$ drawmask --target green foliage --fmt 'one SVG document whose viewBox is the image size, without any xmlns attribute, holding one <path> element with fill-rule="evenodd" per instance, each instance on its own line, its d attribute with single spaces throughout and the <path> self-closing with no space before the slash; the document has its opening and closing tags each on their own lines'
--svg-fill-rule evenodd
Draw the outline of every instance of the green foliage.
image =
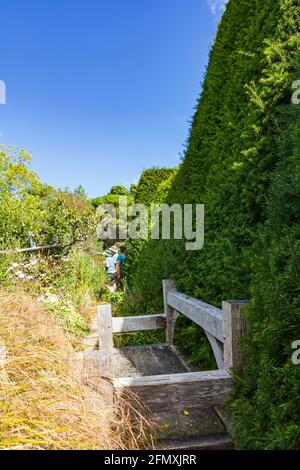
<svg viewBox="0 0 300 470">
<path fill-rule="evenodd" d="M 161 168 L 153 167 L 155 168 L 145 169 L 141 175 L 138 185 L 134 189 L 134 198 L 136 203 L 146 204 L 147 205 L 153 203 L 158 187 L 166 180 L 167 180 L 173 176 L 176 170 L 171 168 Z"/>
<path fill-rule="evenodd" d="M 250 298 L 252 306 L 248 313 L 249 335 L 245 342 L 246 364 L 243 375 L 236 378 L 236 394 L 231 406 L 237 444 L 240 448 L 281 449 L 295 449 L 300 447 L 299 416 L 299 368 L 291 364 L 291 342 L 300 338 L 299 309 L 299 182 L 300 122 L 291 105 L 292 82 L 300 77 L 300 70 L 297 59 L 299 50 L 300 6 L 297 0 L 229 0 L 214 43 L 202 91 L 194 117 L 183 162 L 163 194 L 155 196 L 155 189 L 159 187 L 152 169 L 144 172 L 139 184 L 135 189 L 135 200 L 148 204 L 161 199 L 169 203 L 205 203 L 205 247 L 199 252 L 186 252 L 182 241 L 155 241 L 132 243 L 128 254 L 128 286 L 137 295 L 139 312 L 159 311 L 162 303 L 161 279 L 173 277 L 179 290 L 217 306 L 221 306 L 221 300 L 236 298 Z M 182 325 L 177 337 L 183 349 L 205 368 L 211 364 L 206 343 L 202 344 L 203 338 L 192 325 Z M 125 293 L 123 309 L 133 303 Z"/>
<path fill-rule="evenodd" d="M 120 196 L 126 196 L 128 199 L 128 204 L 134 203 L 133 202 L 133 198 L 131 194 L 129 193 L 124 195 L 124 194 L 109 193 L 109 194 L 99 197 L 92 199 L 91 202 L 92 206 L 97 209 L 100 205 L 110 204 L 111 205 L 116 208 L 119 206 L 119 202 Z"/>
<path fill-rule="evenodd" d="M 72 247 L 77 242 L 83 243 L 86 239 L 95 235 L 96 223 L 95 211 L 84 195 L 83 187 L 78 187 L 76 194 L 55 189 L 42 184 L 34 173 L 29 168 L 30 156 L 23 151 L 18 152 L 13 149 L 2 148 L 0 155 L 0 248 L 6 250 L 22 247 L 29 248 L 29 237 L 32 236 L 38 245 L 60 244 L 64 247 L 57 250 L 45 259 L 41 253 L 32 259 L 29 254 L 0 254 L 0 284 L 24 290 L 41 299 L 49 312 L 55 317 L 71 338 L 85 334 L 89 329 L 89 313 L 94 301 L 104 289 L 105 275 L 100 263 L 96 263 L 89 254 L 84 252 L 81 246 Z"/>
<path fill-rule="evenodd" d="M 300 394 L 300 368 L 291 363 L 292 343 L 300 337 L 300 224 L 299 211 L 300 189 L 299 167 L 300 161 L 300 107 L 290 105 L 280 109 L 277 123 L 280 130 L 277 140 L 278 162 L 272 178 L 266 205 L 266 220 L 260 228 L 254 246 L 255 255 L 252 260 L 251 307 L 248 313 L 248 322 L 251 328 L 244 346 L 247 359 L 242 376 L 236 383 L 236 392 L 231 407 L 237 442 L 240 448 L 261 449 L 298 449 L 300 444 L 300 418 L 298 401 Z M 300 65 L 298 59 L 295 64 L 295 79 L 300 73 Z M 247 432 L 244 431 L 247 420 Z"/>
<path fill-rule="evenodd" d="M 28 170 L 28 164 L 30 161 L 30 156 L 24 152 L 17 153 L 10 149 L 6 153 L 3 148 L 0 153 L 0 248 L 12 247 L 20 241 L 22 242 L 26 239 L 28 244 L 28 234 L 36 231 L 36 222 L 34 219 L 33 214 L 40 209 L 37 198 L 33 194 L 42 190 L 41 186 L 36 175 Z"/>
<path fill-rule="evenodd" d="M 79 246 L 75 246 L 70 252 L 67 257 L 62 257 L 58 261 L 49 263 L 49 259 L 44 262 L 48 265 L 45 270 L 46 276 L 43 280 L 43 285 L 38 286 L 39 297 L 44 303 L 50 313 L 56 317 L 59 322 L 71 339 L 81 336 L 89 332 L 89 323 L 96 310 L 96 306 L 95 302 L 105 290 L 106 275 L 103 267 L 99 260 L 95 260 Z M 30 290 L 32 293 L 35 285 L 30 285 Z"/>
<path fill-rule="evenodd" d="M 237 377 L 235 395 L 231 408 L 237 446 L 243 449 L 299 449 L 300 441 L 300 417 L 299 410 L 300 382 L 300 367 L 292 364 L 291 357 L 293 352 L 292 342 L 300 338 L 300 292 L 299 288 L 300 278 L 300 224 L 292 228 L 285 227 L 279 237 L 273 235 L 270 227 L 263 230 L 256 244 L 256 255 L 253 261 L 253 277 L 251 293 L 252 304 L 248 316 L 250 331 L 244 343 L 246 359 L 242 377 Z"/>
<path fill-rule="evenodd" d="M 85 199 L 87 199 L 87 194 L 85 188 L 81 185 L 80 185 L 74 190 L 74 194 L 79 197 L 81 197 Z"/>
<path fill-rule="evenodd" d="M 53 316 L 71 340 L 79 336 L 89 333 L 89 326 L 87 322 L 79 312 L 70 294 L 61 294 L 52 289 L 47 289 L 42 298 L 45 311 Z"/>
<path fill-rule="evenodd" d="M 116 185 L 111 188 L 110 193 L 111 194 L 119 195 L 128 196 L 130 195 L 130 191 L 128 189 L 121 185 Z"/>
<path fill-rule="evenodd" d="M 119 198 L 120 196 L 124 196 L 128 197 L 128 204 L 133 203 L 133 198 L 131 192 L 123 186 L 121 185 L 117 185 L 112 187 L 109 193 L 105 195 L 91 199 L 91 203 L 93 207 L 97 209 L 100 205 L 105 204 L 110 204 L 116 207 L 119 205 Z"/>
<path fill-rule="evenodd" d="M 18 153 L 9 149 L 3 149 L 0 154 L 0 249 L 11 249 L 17 247 L 28 247 L 29 243 L 28 239 L 29 235 L 33 236 L 37 244 L 44 245 L 54 243 L 58 243 L 67 245 L 86 238 L 94 232 L 96 225 L 96 220 L 93 208 L 88 201 L 71 193 L 55 190 L 50 186 L 43 185 L 35 174 L 29 168 L 30 156 L 22 151 Z"/>
<path fill-rule="evenodd" d="M 11 262 L 3 279 L 7 286 L 17 291 L 24 291 L 29 294 L 43 304 L 47 312 L 56 318 L 69 337 L 75 341 L 77 337 L 86 334 L 89 330 L 89 324 L 96 311 L 96 303 L 105 291 L 106 275 L 101 260 L 94 258 L 82 244 L 77 244 L 65 255 L 55 254 L 46 256 L 42 254 L 33 257 L 29 255 L 26 260 L 19 258 L 17 263 L 15 258 L 13 263 Z"/>
</svg>

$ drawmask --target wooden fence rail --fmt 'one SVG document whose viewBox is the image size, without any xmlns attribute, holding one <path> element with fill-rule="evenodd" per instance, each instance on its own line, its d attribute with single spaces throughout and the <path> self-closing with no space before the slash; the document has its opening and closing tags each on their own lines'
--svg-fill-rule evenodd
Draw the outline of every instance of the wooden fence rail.
<svg viewBox="0 0 300 470">
<path fill-rule="evenodd" d="M 222 310 L 200 301 L 189 297 L 186 295 L 178 292 L 174 290 L 169 292 L 167 295 L 168 306 L 172 308 L 179 313 L 184 315 L 220 341 L 224 343 L 224 318 Z"/>
<path fill-rule="evenodd" d="M 24 248 L 7 250 L 0 250 L 0 254 L 4 255 L 17 254 L 29 252 L 29 253 L 32 252 L 43 251 L 48 249 L 59 248 L 63 246 L 64 245 L 58 244 L 51 244 L 53 245 L 41 246 L 36 246 L 28 248 Z"/>
<path fill-rule="evenodd" d="M 117 317 L 113 317 L 112 322 L 113 333 L 121 333 L 137 331 L 149 330 L 162 329 L 166 328 L 166 314 L 157 314 L 155 315 L 143 315 L 139 316 Z"/>
<path fill-rule="evenodd" d="M 76 243 L 85 241 L 85 238 L 78 239 L 74 239 L 71 243 L 67 244 L 55 243 L 50 245 L 40 246 L 36 246 L 35 241 L 32 235 L 29 235 L 29 237 L 30 247 L 26 248 L 21 248 L 4 250 L 0 250 L 0 255 L 20 254 L 23 253 L 33 253 L 39 251 L 49 250 L 57 248 L 68 248 L 75 244 Z"/>
<path fill-rule="evenodd" d="M 177 318 L 181 314 L 188 318 L 201 327 L 204 331 L 210 343 L 219 369 L 229 369 L 239 367 L 242 361 L 242 354 L 240 344 L 240 338 L 244 335 L 246 326 L 241 314 L 242 307 L 250 303 L 247 301 L 222 301 L 222 309 L 217 308 L 201 301 L 190 297 L 177 291 L 173 280 L 164 280 L 163 285 L 164 305 L 167 324 L 167 339 L 172 345 L 174 336 L 174 331 Z"/>
<path fill-rule="evenodd" d="M 85 374 L 89 383 L 105 394 L 108 402 L 112 405 L 114 393 L 125 394 L 129 391 L 138 396 L 143 404 L 153 411 L 166 410 L 177 406 L 190 408 L 197 407 L 206 407 L 222 405 L 232 390 L 231 369 L 239 366 L 242 361 L 242 354 L 240 344 L 240 337 L 245 333 L 245 322 L 242 317 L 241 310 L 243 306 L 250 303 L 246 301 L 224 301 L 220 309 L 176 291 L 174 281 L 164 279 L 163 284 L 164 310 L 163 314 L 120 317 L 112 317 L 110 304 L 101 304 L 98 309 L 99 350 L 87 352 L 84 359 Z M 166 329 L 166 340 L 169 345 L 173 344 L 175 324 L 179 315 L 184 315 L 202 328 L 210 342 L 219 370 L 199 372 L 192 372 L 135 377 L 119 377 L 114 375 L 114 357 L 113 334 L 144 330 Z"/>
</svg>

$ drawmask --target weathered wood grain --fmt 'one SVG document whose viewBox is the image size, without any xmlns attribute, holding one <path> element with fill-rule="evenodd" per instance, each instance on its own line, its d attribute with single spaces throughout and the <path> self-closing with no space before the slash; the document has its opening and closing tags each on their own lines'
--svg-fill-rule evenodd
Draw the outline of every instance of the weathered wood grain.
<svg viewBox="0 0 300 470">
<path fill-rule="evenodd" d="M 114 351 L 114 377 L 126 377 L 148 376 L 168 374 L 189 372 L 189 370 L 183 360 L 179 357 L 177 352 L 173 345 L 166 344 L 161 344 L 128 346 L 113 349 Z"/>
<path fill-rule="evenodd" d="M 122 333 L 134 331 L 150 330 L 161 329 L 166 327 L 166 314 L 154 314 L 152 315 L 133 316 L 121 317 L 112 317 L 112 323 L 113 333 Z"/>
<path fill-rule="evenodd" d="M 225 336 L 224 351 L 224 366 L 226 369 L 237 368 L 242 364 L 243 358 L 240 342 L 241 337 L 245 334 L 246 328 L 246 323 L 241 314 L 241 308 L 250 304 L 250 301 L 223 301 L 222 305 L 224 317 L 224 332 Z"/>
<path fill-rule="evenodd" d="M 144 406 L 148 407 L 152 411 L 159 411 L 176 407 L 186 408 L 205 407 L 224 404 L 227 397 L 231 392 L 232 388 L 232 378 L 226 370 L 218 370 L 220 371 L 198 372 L 141 377 L 131 378 L 114 378 L 114 389 L 118 392 L 126 395 L 126 391 L 135 395 L 140 399 Z"/>
<path fill-rule="evenodd" d="M 173 280 L 166 279 L 168 280 L 162 280 L 163 288 L 164 311 L 166 318 L 166 340 L 169 344 L 173 344 L 174 340 L 174 334 L 176 321 L 179 315 L 169 304 L 168 299 L 168 295 L 171 291 L 175 290 L 175 284 Z"/>
<path fill-rule="evenodd" d="M 230 450 L 234 449 L 234 445 L 229 435 L 224 433 L 220 434 L 213 434 L 205 436 L 186 438 L 188 439 L 182 438 L 164 440 L 155 445 L 155 450 L 159 450 L 161 449 L 171 451 L 180 451 L 203 450 Z"/>
<path fill-rule="evenodd" d="M 204 330 L 207 337 L 209 341 L 214 354 L 218 369 L 224 369 L 224 345 L 217 339 L 209 333 L 208 332 Z"/>
<path fill-rule="evenodd" d="M 113 331 L 112 326 L 111 305 L 107 303 L 106 304 L 102 304 L 98 306 L 98 322 L 99 344 L 99 351 L 108 354 L 112 354 L 113 350 Z"/>
<path fill-rule="evenodd" d="M 167 302 L 169 307 L 184 315 L 200 326 L 206 331 L 224 344 L 224 318 L 222 310 L 214 307 L 199 300 L 190 297 L 182 293 L 172 290 L 167 293 Z"/>
<path fill-rule="evenodd" d="M 75 378 L 96 392 L 97 392 L 99 399 L 97 406 L 101 408 L 112 409 L 113 405 L 113 391 L 112 368 L 111 357 L 98 351 L 86 351 L 76 353 L 72 366 L 72 372 Z"/>
<path fill-rule="evenodd" d="M 94 376 L 100 378 L 102 377 L 112 379 L 113 377 L 112 356 L 98 351 L 94 351 L 85 351 L 83 354 L 83 374 L 90 375 L 96 375 Z"/>
<path fill-rule="evenodd" d="M 97 313 L 98 313 L 99 351 L 89 351 L 84 356 L 83 367 L 83 371 L 87 379 L 87 383 L 100 392 L 110 407 L 113 406 L 113 385 L 112 381 L 113 377 L 113 339 L 112 324 L 111 305 L 106 303 L 99 305 Z"/>
</svg>

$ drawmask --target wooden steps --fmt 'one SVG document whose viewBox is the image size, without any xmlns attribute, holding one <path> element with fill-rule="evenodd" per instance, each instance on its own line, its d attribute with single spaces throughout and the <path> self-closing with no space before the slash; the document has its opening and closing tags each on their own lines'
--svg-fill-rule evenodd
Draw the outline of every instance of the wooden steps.
<svg viewBox="0 0 300 470">
<path fill-rule="evenodd" d="M 183 360 L 178 355 L 174 346 L 167 344 L 156 344 L 152 345 L 142 345 L 114 348 L 113 355 L 113 375 L 116 379 L 137 378 L 139 377 L 163 375 L 167 372 L 170 374 L 177 374 L 187 372 L 187 367 Z"/>
<path fill-rule="evenodd" d="M 113 382 L 114 390 L 118 393 L 124 395 L 128 392 L 138 398 L 144 406 L 153 412 L 162 412 L 171 408 L 179 409 L 209 407 L 223 405 L 232 387 L 232 379 L 226 370 L 204 371 L 190 372 L 188 366 L 178 354 L 174 345 L 159 344 L 147 346 L 144 345 L 114 349 L 113 356 Z"/>
<path fill-rule="evenodd" d="M 228 434 L 212 434 L 206 436 L 187 438 L 171 439 L 160 442 L 156 447 L 155 445 L 155 450 L 167 450 L 172 451 L 176 450 L 180 451 L 203 450 L 233 450 L 234 446 Z"/>
<path fill-rule="evenodd" d="M 144 407 L 148 409 L 148 416 L 153 426 L 153 438 L 156 449 L 193 450 L 199 449 L 206 450 L 229 449 L 233 448 L 230 438 L 220 414 L 215 412 L 213 406 L 217 403 L 222 404 L 230 390 L 232 378 L 225 371 L 197 372 L 191 372 L 182 357 L 178 355 L 174 346 L 167 344 L 158 344 L 154 345 L 142 345 L 130 347 L 114 348 L 112 352 L 113 372 L 113 387 L 116 393 L 129 393 L 128 398 L 132 393 L 139 398 Z M 103 368 L 104 362 L 107 358 L 98 350 L 84 352 L 84 361 L 90 370 L 94 370 L 96 374 L 90 384 L 103 393 L 105 389 L 105 383 L 99 380 L 98 370 Z"/>
<path fill-rule="evenodd" d="M 223 403 L 231 388 L 232 379 L 226 371 L 191 372 L 181 356 L 177 354 L 176 348 L 172 345 L 166 344 L 144 345 L 114 349 L 113 355 L 114 373 L 114 390 L 118 393 L 128 391 L 138 398 L 148 410 L 150 419 L 153 424 L 153 437 L 156 449 L 176 450 L 205 450 L 232 449 L 233 445 L 222 421 L 212 408 L 212 404 Z"/>
<path fill-rule="evenodd" d="M 134 394 L 141 402 L 146 407 L 153 411 L 158 411 L 181 406 L 189 408 L 208 407 L 219 405 L 223 405 L 225 401 L 232 389 L 232 379 L 226 370 L 216 370 L 218 371 L 176 373 L 161 375 L 157 375 L 142 377 L 136 377 L 116 378 L 112 381 L 116 392 L 126 396 L 127 391 Z"/>
<path fill-rule="evenodd" d="M 206 450 L 229 449 L 233 448 L 229 435 L 226 431 L 223 424 L 215 413 L 212 408 L 196 408 L 194 409 L 181 409 L 177 410 L 171 409 L 163 412 L 153 413 L 151 417 L 154 425 L 154 440 L 156 449 L 177 450 Z"/>
<path fill-rule="evenodd" d="M 243 357 L 240 345 L 240 338 L 244 333 L 246 326 L 242 313 L 250 302 L 244 301 L 222 301 L 222 310 L 177 291 L 173 280 L 163 280 L 164 313 L 153 315 L 142 315 L 113 318 L 111 304 L 101 303 L 98 308 L 98 339 L 96 321 L 91 333 L 84 343 L 90 350 L 76 354 L 76 368 L 82 381 L 101 394 L 105 406 L 113 411 L 116 400 L 120 395 L 135 403 L 139 401 L 153 424 L 153 440 L 156 444 L 157 449 L 184 450 L 206 450 L 233 449 L 229 426 L 221 408 L 232 391 L 232 369 L 239 367 L 242 363 Z M 208 339 L 215 357 L 218 370 L 209 371 L 191 370 L 173 345 L 175 324 L 180 314 L 185 316 L 202 328 Z M 114 334 L 157 329 L 165 329 L 166 344 L 146 345 L 118 348 L 114 348 Z"/>
</svg>

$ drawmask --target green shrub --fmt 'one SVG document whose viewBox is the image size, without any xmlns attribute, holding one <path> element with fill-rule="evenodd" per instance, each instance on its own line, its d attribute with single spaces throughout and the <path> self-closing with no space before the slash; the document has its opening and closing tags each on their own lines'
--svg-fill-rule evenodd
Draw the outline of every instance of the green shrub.
<svg viewBox="0 0 300 470">
<path fill-rule="evenodd" d="M 154 168 L 147 169 L 143 171 L 140 177 L 139 182 L 134 189 L 134 198 L 135 202 L 148 205 L 155 202 L 156 194 L 159 188 L 163 184 L 165 180 L 169 180 L 174 174 L 177 170 L 170 168 L 164 168 L 152 167 Z"/>
<path fill-rule="evenodd" d="M 297 0 L 229 0 L 226 11 L 219 26 L 201 94 L 194 117 L 183 162 L 170 185 L 168 193 L 162 196 L 168 204 L 205 203 L 205 247 L 199 252 L 186 252 L 182 241 L 155 241 L 132 243 L 128 258 L 128 286 L 137 293 L 139 309 L 143 311 L 155 310 L 162 305 L 161 279 L 173 277 L 179 290 L 220 307 L 222 299 L 247 298 L 252 302 L 248 320 L 250 333 L 245 343 L 246 361 L 244 374 L 236 380 L 236 394 L 232 405 L 236 442 L 240 448 L 272 448 L 295 449 L 300 447 L 299 416 L 299 369 L 291 364 L 291 342 L 300 338 L 299 311 L 299 163 L 300 139 L 299 120 L 291 110 L 292 82 L 300 77 L 297 58 L 299 53 L 300 7 Z M 177 338 L 182 348 L 204 367 L 211 365 L 207 344 L 200 344 L 203 337 L 190 325 L 182 326 Z M 152 175 L 145 172 L 142 186 L 136 188 L 139 202 L 149 203 L 155 199 Z M 125 294 L 124 307 L 130 302 Z"/>
<path fill-rule="evenodd" d="M 35 174 L 29 169 L 29 165 L 31 157 L 23 151 L 17 152 L 4 148 L 0 153 L 0 249 L 11 249 L 17 247 L 29 247 L 29 235 L 33 236 L 37 244 L 46 245 L 58 242 L 63 245 L 71 245 L 76 241 L 85 239 L 95 232 L 96 226 L 96 219 L 94 210 L 89 202 L 83 198 L 69 192 L 57 191 L 50 186 L 43 185 Z"/>
</svg>

